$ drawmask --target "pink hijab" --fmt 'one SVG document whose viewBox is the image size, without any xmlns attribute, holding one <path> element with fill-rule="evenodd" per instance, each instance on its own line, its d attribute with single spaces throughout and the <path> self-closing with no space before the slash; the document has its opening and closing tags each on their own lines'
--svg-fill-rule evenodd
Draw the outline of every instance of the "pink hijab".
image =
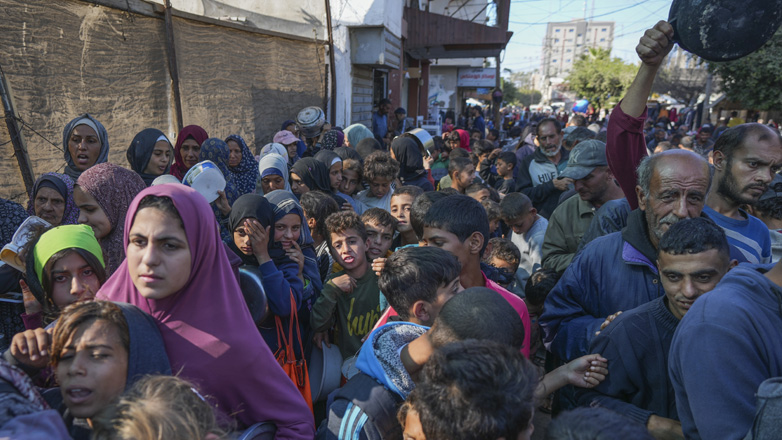
<svg viewBox="0 0 782 440">
<path fill-rule="evenodd" d="M 125 222 L 124 245 L 127 250 L 130 230 L 140 202 L 145 196 L 152 195 L 171 198 L 182 220 L 191 252 L 191 272 L 189 281 L 179 292 L 160 300 L 146 299 L 139 294 L 129 274 L 127 259 L 97 293 L 97 298 L 136 305 L 155 319 L 161 332 L 171 363 L 172 370 L 198 385 L 205 395 L 210 397 L 220 413 L 231 416 L 245 426 L 262 421 L 272 421 L 277 427 L 276 439 L 312 439 L 314 435 L 313 415 L 291 380 L 283 371 L 262 338 L 251 317 L 223 245 L 210 205 L 198 192 L 184 185 L 165 184 L 146 188 L 131 202 Z"/>
</svg>

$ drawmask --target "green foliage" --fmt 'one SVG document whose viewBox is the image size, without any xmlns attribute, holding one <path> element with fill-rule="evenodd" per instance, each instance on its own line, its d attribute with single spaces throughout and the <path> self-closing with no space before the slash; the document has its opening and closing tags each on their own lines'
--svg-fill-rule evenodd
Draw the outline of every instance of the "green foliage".
<svg viewBox="0 0 782 440">
<path fill-rule="evenodd" d="M 533 104 L 537 104 L 540 100 L 542 95 L 540 91 L 525 88 L 519 89 L 513 81 L 508 81 L 504 78 L 501 78 L 504 97 L 503 100 L 510 104 L 525 106 L 529 106 Z"/>
<path fill-rule="evenodd" d="M 635 65 L 627 63 L 616 57 L 612 58 L 609 50 L 598 48 L 590 48 L 588 52 L 575 62 L 571 71 L 566 80 L 571 91 L 575 91 L 581 98 L 589 100 L 596 108 L 603 107 L 609 102 L 617 102 L 621 96 L 631 83 L 637 70 Z"/>
<path fill-rule="evenodd" d="M 778 31 L 771 40 L 755 52 L 743 58 L 729 62 L 719 63 L 710 63 L 709 70 L 719 76 L 722 80 L 722 89 L 730 100 L 742 103 L 745 107 L 760 110 L 777 110 L 782 109 L 782 31 Z"/>
</svg>

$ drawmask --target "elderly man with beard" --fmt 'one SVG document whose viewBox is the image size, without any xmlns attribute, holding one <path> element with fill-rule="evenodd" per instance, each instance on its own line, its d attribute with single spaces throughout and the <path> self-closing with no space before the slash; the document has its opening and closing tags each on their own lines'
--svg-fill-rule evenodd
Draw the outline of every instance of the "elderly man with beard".
<svg viewBox="0 0 782 440">
<path fill-rule="evenodd" d="M 764 193 L 782 164 L 782 144 L 779 134 L 769 127 L 754 122 L 735 126 L 724 131 L 714 146 L 713 156 L 715 188 L 709 195 L 703 212 L 724 229 L 731 245 L 738 249 L 749 263 L 771 263 L 771 241 L 768 229 L 763 222 L 740 208 L 741 205 L 754 205 Z"/>
<path fill-rule="evenodd" d="M 569 156 L 568 150 L 562 148 L 563 134 L 560 122 L 553 118 L 545 118 L 538 123 L 536 134 L 539 146 L 533 153 L 522 160 L 518 167 L 517 191 L 521 192 L 528 196 L 540 215 L 548 219 L 558 204 L 561 194 L 573 184 L 573 179 L 559 176 L 566 168 Z"/>
<path fill-rule="evenodd" d="M 566 361 L 587 354 L 592 339 L 615 313 L 637 307 L 664 295 L 656 264 L 659 241 L 670 225 L 682 219 L 700 217 L 712 181 L 708 162 L 698 154 L 683 150 L 671 150 L 652 156 L 647 156 L 643 128 L 646 117 L 646 103 L 656 72 L 670 48 L 664 33 L 671 30 L 669 23 L 661 22 L 645 33 L 636 49 L 642 61 L 638 74 L 621 102 L 612 113 L 608 125 L 606 152 L 609 166 L 632 208 L 625 228 L 592 241 L 576 256 L 546 300 L 543 313 L 539 321 L 544 332 L 544 342 L 549 351 Z"/>
</svg>

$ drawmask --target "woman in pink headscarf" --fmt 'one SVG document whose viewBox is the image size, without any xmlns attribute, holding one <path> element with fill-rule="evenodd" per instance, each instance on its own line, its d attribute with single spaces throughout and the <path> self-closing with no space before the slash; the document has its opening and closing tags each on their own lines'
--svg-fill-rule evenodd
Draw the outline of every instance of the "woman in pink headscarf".
<svg viewBox="0 0 782 440">
<path fill-rule="evenodd" d="M 174 152 L 174 157 L 175 161 L 169 172 L 181 181 L 190 168 L 200 161 L 199 158 L 200 146 L 209 137 L 206 131 L 202 127 L 195 125 L 190 125 L 183 128 L 177 137 Z"/>
<path fill-rule="evenodd" d="M 298 390 L 279 365 L 259 333 L 251 317 L 221 241 L 217 224 L 207 201 L 193 189 L 177 184 L 165 184 L 144 189 L 130 204 L 126 220 L 124 240 L 127 258 L 97 294 L 97 298 L 133 304 L 150 314 L 156 321 L 161 332 L 173 371 L 181 372 L 181 376 L 195 383 L 208 397 L 221 415 L 232 417 L 242 428 L 261 421 L 273 422 L 277 428 L 276 439 L 312 439 L 314 435 L 313 416 Z"/>
</svg>

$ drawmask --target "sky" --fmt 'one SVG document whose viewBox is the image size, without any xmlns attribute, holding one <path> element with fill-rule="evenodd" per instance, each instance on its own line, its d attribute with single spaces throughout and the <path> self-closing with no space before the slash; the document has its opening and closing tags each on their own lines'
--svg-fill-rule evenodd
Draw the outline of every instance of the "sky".
<svg viewBox="0 0 782 440">
<path fill-rule="evenodd" d="M 540 68 L 543 42 L 548 22 L 561 22 L 584 17 L 584 6 L 586 2 L 586 16 L 594 16 L 595 21 L 614 21 L 615 25 L 612 55 L 633 63 L 639 61 L 634 49 L 644 31 L 654 25 L 657 21 L 666 19 L 672 0 L 511 0 L 509 31 L 515 32 L 501 59 L 501 68 L 508 68 L 514 71 L 530 71 Z"/>
</svg>

